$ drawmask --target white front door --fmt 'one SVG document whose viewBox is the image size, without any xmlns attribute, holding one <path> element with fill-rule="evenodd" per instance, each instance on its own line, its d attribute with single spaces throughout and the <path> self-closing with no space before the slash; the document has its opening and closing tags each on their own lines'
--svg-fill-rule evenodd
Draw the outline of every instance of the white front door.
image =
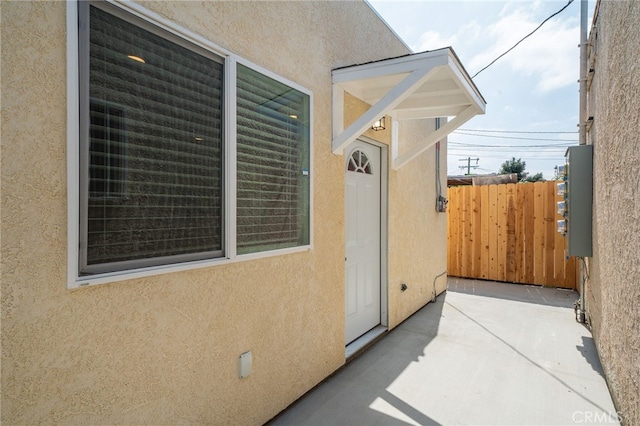
<svg viewBox="0 0 640 426">
<path fill-rule="evenodd" d="M 346 163 L 345 216 L 346 294 L 346 328 L 345 343 L 349 343 L 381 323 L 381 177 L 381 148 L 361 141 L 356 141 L 346 150 L 348 154 Z"/>
</svg>

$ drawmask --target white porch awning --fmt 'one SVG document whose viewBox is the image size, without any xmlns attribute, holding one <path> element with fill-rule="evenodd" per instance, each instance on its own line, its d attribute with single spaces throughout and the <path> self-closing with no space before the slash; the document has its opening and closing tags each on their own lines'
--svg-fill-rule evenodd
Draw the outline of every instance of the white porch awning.
<svg viewBox="0 0 640 426">
<path fill-rule="evenodd" d="M 392 147 L 393 158 L 392 169 L 398 169 L 434 144 L 448 135 L 473 117 L 485 112 L 486 102 L 460 62 L 453 50 L 446 48 L 363 64 L 339 68 L 332 71 L 333 97 L 333 134 L 332 149 L 335 154 L 342 154 L 346 147 L 369 128 L 381 117 L 387 115 L 393 118 Z M 421 140 L 417 146 L 405 152 L 400 152 L 397 129 L 400 122 L 406 120 L 432 118 L 437 117 L 451 117 L 447 123 Z M 348 128 L 344 130 L 344 91 L 349 93 L 371 105 L 370 109 L 352 123 Z"/>
</svg>

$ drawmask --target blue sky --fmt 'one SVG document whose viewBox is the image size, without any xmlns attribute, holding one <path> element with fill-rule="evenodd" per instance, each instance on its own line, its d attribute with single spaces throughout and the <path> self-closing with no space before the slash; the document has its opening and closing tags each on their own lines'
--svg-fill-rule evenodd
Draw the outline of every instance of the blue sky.
<svg viewBox="0 0 640 426">
<path fill-rule="evenodd" d="M 566 146 L 577 144 L 579 56 L 579 37 L 580 1 L 576 0 L 512 51 L 473 79 L 487 102 L 486 114 L 474 118 L 461 127 L 470 131 L 459 130 L 449 136 L 448 174 L 465 174 L 459 167 L 467 157 L 478 158 L 478 168 L 471 171 L 480 174 L 497 172 L 504 161 L 513 157 L 526 161 L 526 169 L 531 175 L 541 171 L 546 179 L 553 179 L 555 165 L 563 163 Z M 567 0 L 526 1 L 440 0 L 401 1 L 393 0 L 369 0 L 370 4 L 415 53 L 447 46 L 452 46 L 471 77 L 534 29 L 545 19 L 566 4 Z M 507 133 L 502 132 L 557 132 L 553 133 Z M 595 2 L 590 3 L 590 17 Z M 542 140 L 516 139 L 512 138 L 546 139 Z"/>
</svg>

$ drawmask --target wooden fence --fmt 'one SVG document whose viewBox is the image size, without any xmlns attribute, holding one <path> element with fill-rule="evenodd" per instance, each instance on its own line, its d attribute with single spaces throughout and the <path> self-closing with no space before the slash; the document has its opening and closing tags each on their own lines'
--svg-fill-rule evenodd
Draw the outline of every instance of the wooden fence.
<svg viewBox="0 0 640 426">
<path fill-rule="evenodd" d="M 564 237 L 556 231 L 556 202 L 562 199 L 556 195 L 555 181 L 531 183 L 452 187 L 448 189 L 448 275 L 453 276 L 576 289 L 576 260 L 572 257 L 566 260 Z"/>
</svg>

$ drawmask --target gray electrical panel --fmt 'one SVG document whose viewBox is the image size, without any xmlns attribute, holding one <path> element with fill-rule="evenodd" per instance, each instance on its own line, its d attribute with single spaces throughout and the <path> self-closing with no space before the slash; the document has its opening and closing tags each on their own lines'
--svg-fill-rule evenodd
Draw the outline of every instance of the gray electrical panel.
<svg viewBox="0 0 640 426">
<path fill-rule="evenodd" d="M 567 160 L 566 169 L 566 191 L 565 195 L 566 207 L 566 239 L 567 254 L 571 256 L 592 257 L 592 211 L 593 189 L 593 145 L 580 145 L 568 148 L 566 155 Z"/>
</svg>

